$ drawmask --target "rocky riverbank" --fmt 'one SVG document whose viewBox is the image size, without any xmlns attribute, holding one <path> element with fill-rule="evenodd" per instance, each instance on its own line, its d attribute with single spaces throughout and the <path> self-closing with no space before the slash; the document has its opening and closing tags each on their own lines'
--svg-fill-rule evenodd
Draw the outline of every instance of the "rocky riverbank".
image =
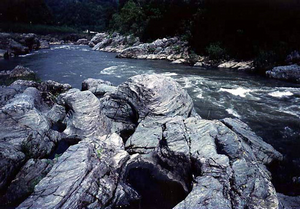
<svg viewBox="0 0 300 209">
<path fill-rule="evenodd" d="M 170 78 L 155 74 L 134 76 L 124 83 L 115 87 L 108 82 L 97 79 L 88 79 L 82 82 L 82 90 L 72 89 L 70 85 L 48 81 L 39 83 L 19 80 L 8 86 L 1 86 L 0 91 L 0 144 L 0 203 L 6 207 L 29 208 L 246 208 L 277 208 L 286 204 L 289 197 L 277 194 L 271 182 L 271 175 L 265 166 L 275 161 L 282 161 L 282 155 L 259 137 L 244 123 L 237 119 L 226 118 L 220 121 L 203 119 L 195 112 L 192 99 L 180 85 Z M 295 203 L 299 200 L 294 198 Z"/>
<path fill-rule="evenodd" d="M 10 57 L 28 54 L 29 53 L 35 50 L 44 49 L 49 49 L 51 45 L 72 44 L 83 45 L 87 45 L 92 35 L 86 34 L 70 34 L 62 35 L 64 34 L 58 35 L 38 35 L 31 33 L 26 34 L 10 33 L 0 33 L 0 58 L 8 59 Z"/>
<path fill-rule="evenodd" d="M 93 47 L 93 50 L 118 53 L 117 57 L 122 58 L 145 59 L 166 60 L 170 61 L 175 64 L 190 64 L 196 67 L 214 67 L 234 69 L 248 71 L 254 70 L 252 61 L 245 62 L 229 61 L 218 62 L 218 63 L 213 62 L 206 57 L 199 56 L 191 52 L 189 47 L 188 42 L 182 40 L 178 37 L 158 39 L 150 43 L 141 43 L 139 38 L 131 36 L 124 36 L 117 33 L 114 33 L 111 35 L 107 33 L 98 33 L 93 37 L 89 43 L 89 47 Z"/>
</svg>

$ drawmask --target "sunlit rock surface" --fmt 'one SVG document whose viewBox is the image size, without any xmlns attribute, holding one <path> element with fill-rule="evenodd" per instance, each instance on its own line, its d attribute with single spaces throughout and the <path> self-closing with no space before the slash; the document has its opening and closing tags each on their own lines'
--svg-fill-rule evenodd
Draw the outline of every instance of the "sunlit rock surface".
<svg viewBox="0 0 300 209">
<path fill-rule="evenodd" d="M 24 192 L 20 193 L 14 204 L 18 201 L 19 208 L 187 208 L 278 208 L 279 203 L 275 189 L 271 182 L 271 175 L 265 165 L 282 159 L 282 155 L 259 137 L 243 122 L 235 119 L 213 120 L 204 120 L 195 112 L 192 100 L 185 90 L 171 78 L 153 74 L 134 76 L 124 83 L 116 87 L 102 80 L 88 79 L 84 81 L 82 90 L 63 88 L 49 101 L 50 87 L 42 89 L 41 84 L 26 82 L 17 82 L 11 86 L 0 89 L 7 96 L 1 99 L 0 120 L 2 125 L 0 129 L 1 199 L 6 206 L 12 206 L 12 193 L 24 187 Z M 19 177 L 24 179 L 24 184 L 21 183 Z"/>
</svg>

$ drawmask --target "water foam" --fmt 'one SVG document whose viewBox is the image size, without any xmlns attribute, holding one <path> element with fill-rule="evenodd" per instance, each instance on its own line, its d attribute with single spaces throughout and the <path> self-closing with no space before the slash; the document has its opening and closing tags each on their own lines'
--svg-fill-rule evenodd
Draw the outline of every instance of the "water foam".
<svg viewBox="0 0 300 209">
<path fill-rule="evenodd" d="M 99 74 L 103 74 L 110 75 L 115 74 L 115 70 L 119 67 L 117 66 L 111 66 L 107 68 L 105 68 L 99 72 L 101 73 Z"/>
<path fill-rule="evenodd" d="M 227 112 L 232 115 L 238 118 L 241 118 L 241 116 L 234 110 L 230 108 L 229 108 L 225 110 L 227 111 Z"/>
<path fill-rule="evenodd" d="M 284 97 L 292 96 L 294 94 L 292 92 L 288 91 L 281 92 L 279 91 L 274 91 L 276 92 L 272 92 L 267 95 L 269 95 L 273 97 L 281 98 Z"/>
<path fill-rule="evenodd" d="M 247 94 L 252 91 L 251 89 L 247 89 L 240 87 L 236 88 L 238 89 L 228 89 L 222 88 L 218 91 L 225 92 L 227 92 L 233 95 L 242 97 L 246 97 L 246 93 Z"/>
</svg>

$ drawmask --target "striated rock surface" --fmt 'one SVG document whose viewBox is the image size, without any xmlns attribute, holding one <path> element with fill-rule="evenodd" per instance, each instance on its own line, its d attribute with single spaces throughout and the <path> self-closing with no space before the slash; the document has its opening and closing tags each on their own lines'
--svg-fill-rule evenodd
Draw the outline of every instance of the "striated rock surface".
<svg viewBox="0 0 300 209">
<path fill-rule="evenodd" d="M 247 125 L 239 120 L 227 118 L 221 121 L 201 119 L 194 110 L 192 100 L 184 89 L 172 79 L 157 74 L 135 76 L 115 88 L 110 83 L 97 79 L 86 79 L 82 85 L 82 90 L 64 88 L 56 91 L 52 82 L 48 82 L 45 88 L 33 82 L 18 81 L 9 87 L 3 87 L 0 91 L 6 92 L 5 98 L 1 98 L 0 121 L 4 126 L 0 127 L 1 138 L 0 157 L 1 180 L 0 185 L 0 197 L 8 207 L 14 201 L 19 204 L 18 208 L 184 208 L 278 208 L 279 203 L 275 189 L 271 182 L 271 175 L 265 165 L 282 158 L 281 154 L 253 133 Z M 53 91 L 59 94 L 51 103 L 41 94 Z M 58 153 L 63 155 L 48 159 Z M 68 142 L 66 147 L 62 147 L 62 144 Z M 15 190 L 16 196 L 12 196 Z"/>
<path fill-rule="evenodd" d="M 266 74 L 268 77 L 282 80 L 291 81 L 295 82 L 300 83 L 300 66 L 296 64 L 293 65 L 283 66 L 274 67 L 272 70 L 266 71 Z"/>
</svg>

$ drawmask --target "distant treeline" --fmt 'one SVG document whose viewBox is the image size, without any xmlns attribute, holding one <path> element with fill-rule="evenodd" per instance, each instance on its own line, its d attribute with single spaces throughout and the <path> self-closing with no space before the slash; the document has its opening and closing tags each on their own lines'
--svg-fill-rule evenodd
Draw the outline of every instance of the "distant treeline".
<svg viewBox="0 0 300 209">
<path fill-rule="evenodd" d="M 116 31 L 126 34 L 134 34 L 140 37 L 142 41 L 149 41 L 159 38 L 177 35 L 188 41 L 196 53 L 211 56 L 216 59 L 234 58 L 239 59 L 251 59 L 256 58 L 256 65 L 266 68 L 275 62 L 280 63 L 290 51 L 300 49 L 300 0 L 294 0 L 1 0 L 1 20 L 21 23 L 44 24 L 62 26 L 70 26 L 81 30 Z"/>
</svg>

